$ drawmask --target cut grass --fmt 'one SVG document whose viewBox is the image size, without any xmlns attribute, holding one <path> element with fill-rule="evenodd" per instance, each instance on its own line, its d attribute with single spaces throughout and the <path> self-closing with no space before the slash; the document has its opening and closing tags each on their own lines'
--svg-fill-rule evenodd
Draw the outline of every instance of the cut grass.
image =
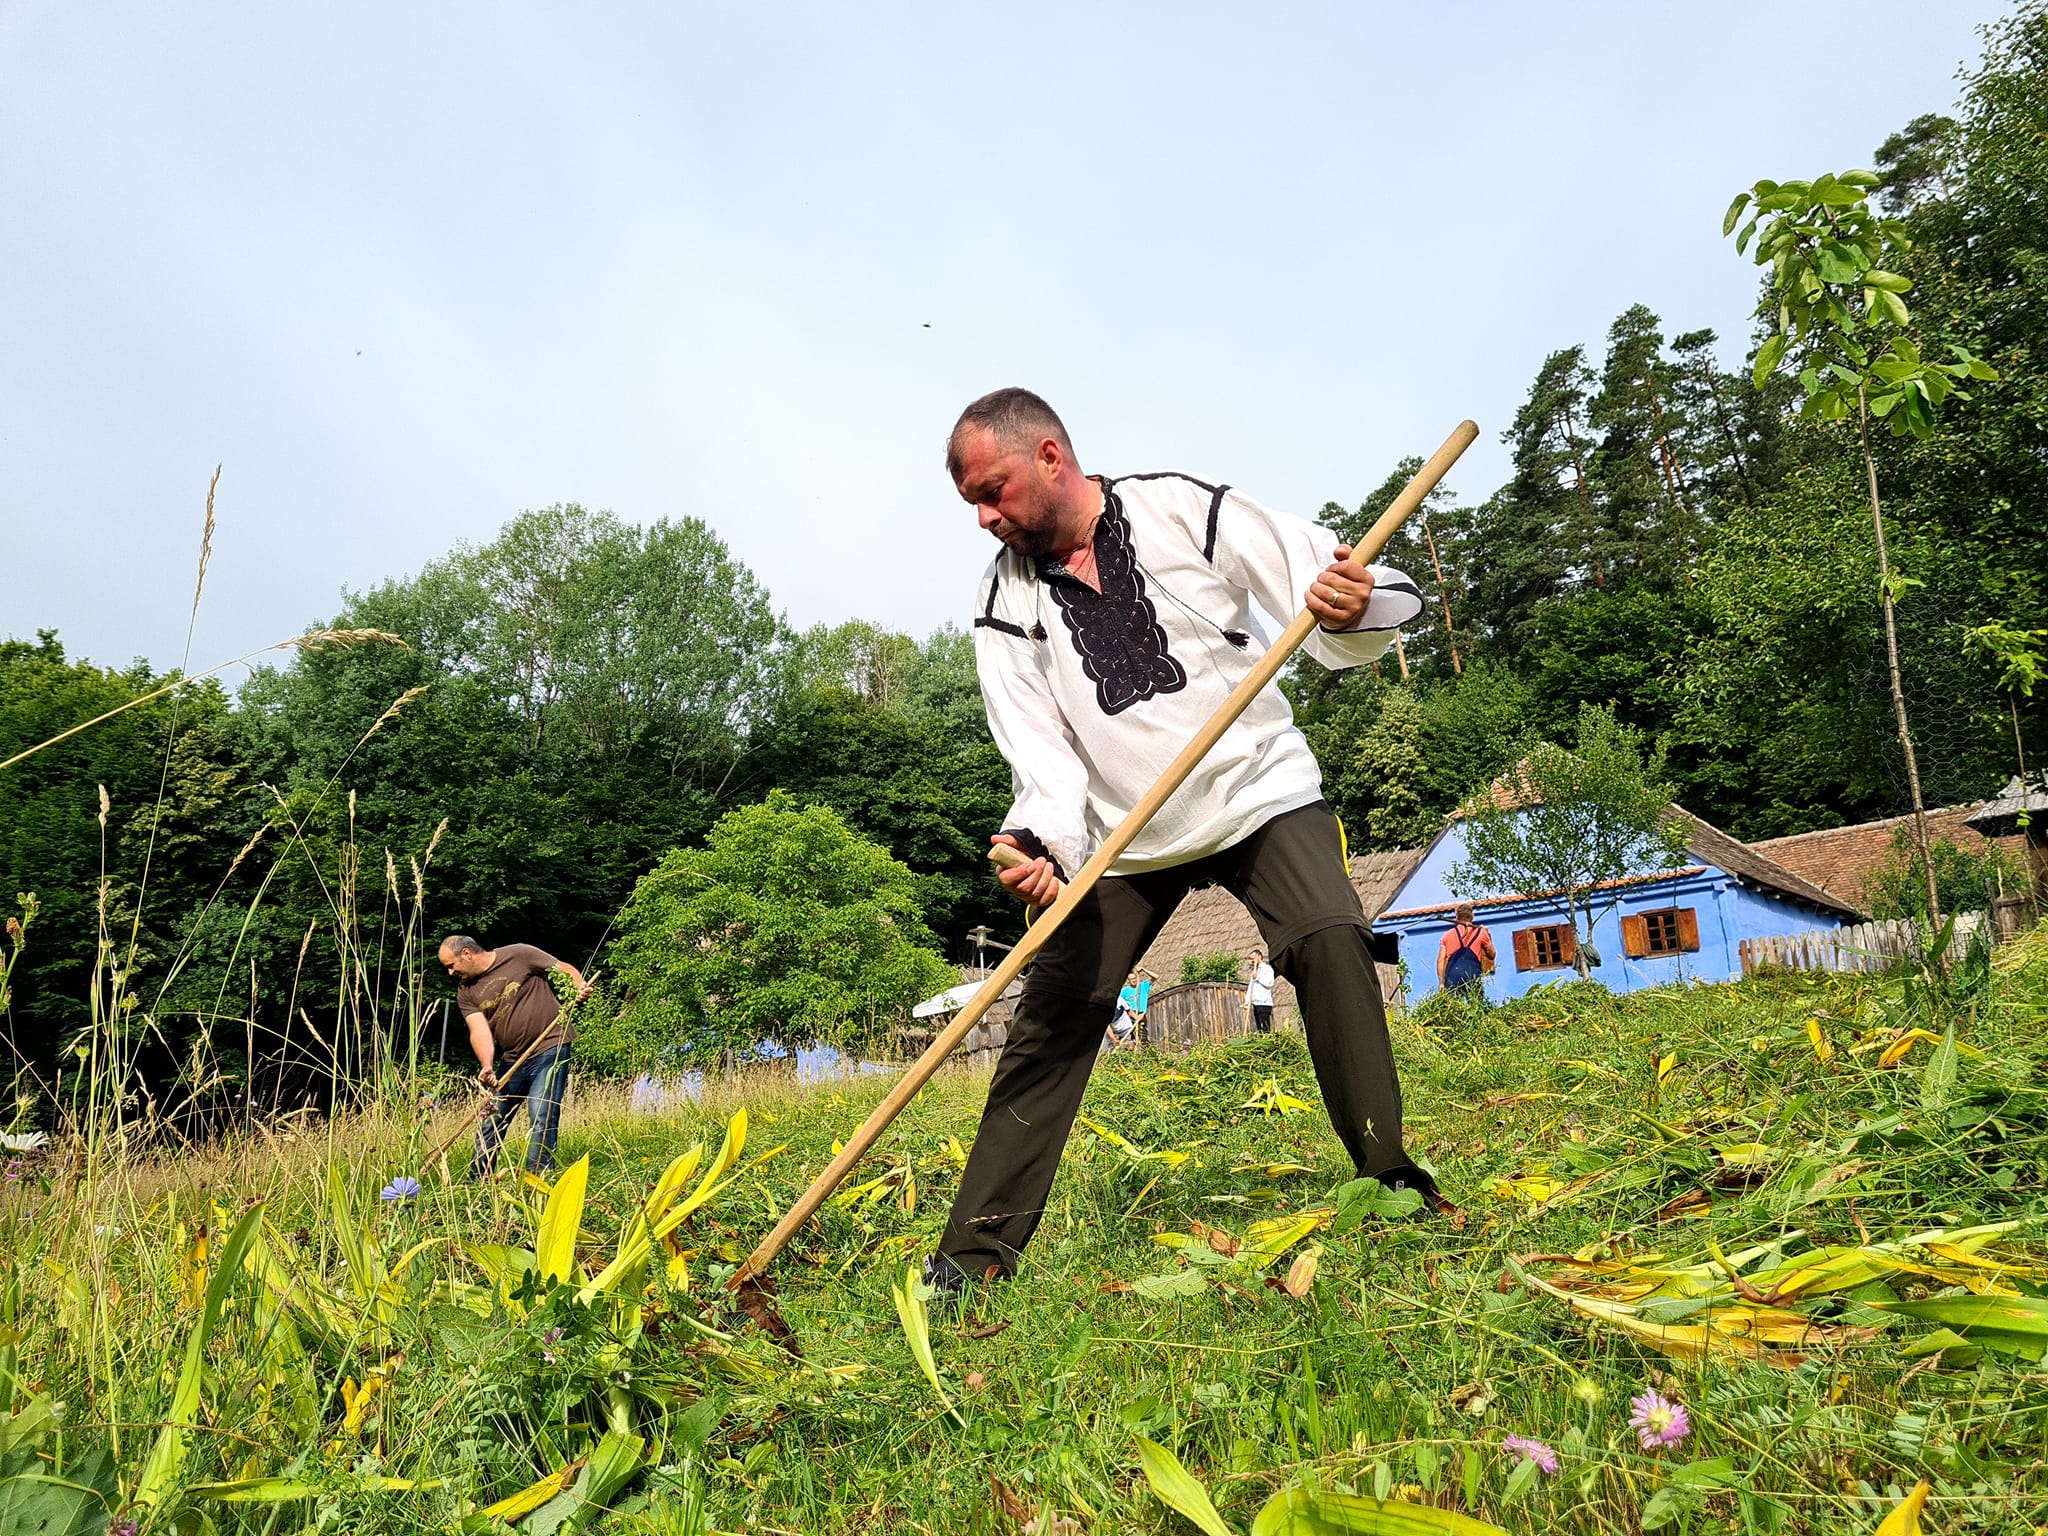
<svg viewBox="0 0 2048 1536">
<path fill-rule="evenodd" d="M 2031 1533 L 2047 1516 L 2048 1378 L 2024 1357 L 1960 1350 L 1907 1358 L 1931 1326 L 1873 1308 L 1867 1289 L 1818 1302 L 1812 1315 L 1878 1331 L 1788 1368 L 1743 1358 L 1677 1361 L 1518 1283 L 1508 1260 L 1569 1252 L 1698 1258 L 1771 1242 L 1790 1250 L 2042 1214 L 2048 1167 L 2048 954 L 1966 990 L 1884 979 L 1785 978 L 1616 999 L 1584 985 L 1545 991 L 1509 1008 L 1396 1025 L 1412 1143 L 1470 1215 L 1322 1230 L 1314 1280 L 1299 1299 L 1264 1282 L 1284 1275 L 1152 1241 L 1216 1228 L 1223 1246 L 1263 1219 L 1325 1207 L 1351 1172 L 1320 1112 L 1268 1112 L 1282 1094 L 1315 1103 L 1314 1077 L 1298 1037 L 1251 1037 L 1187 1057 L 1118 1053 L 1099 1065 L 1077 1130 L 1023 1271 L 930 1335 L 952 1419 L 915 1360 L 891 1293 L 937 1239 L 986 1079 L 942 1073 L 855 1174 L 776 1266 L 780 1305 L 804 1354 L 795 1361 L 749 1326 L 716 1286 L 885 1090 L 875 1079 L 805 1091 L 781 1080 L 721 1087 L 689 1113 L 633 1118 L 615 1094 L 579 1092 L 563 1131 L 562 1163 L 591 1156 L 581 1259 L 594 1274 L 669 1161 L 745 1103 L 752 1129 L 743 1164 L 786 1142 L 691 1223 L 690 1291 L 665 1298 L 739 1340 L 710 1354 L 682 1327 L 633 1347 L 542 1293 L 525 1320 L 461 1311 L 448 1284 L 481 1279 L 463 1244 L 532 1242 L 532 1215 L 515 1180 L 480 1190 L 407 1165 L 434 1130 L 392 1105 L 281 1147 L 256 1141 L 123 1167 L 88 1196 L 52 1164 L 0 1195 L 0 1233 L 20 1286 L 18 1407 L 29 1387 L 70 1403 L 66 1463 L 125 1427 L 118 1458 L 130 1487 L 167 1408 L 205 1274 L 193 1230 L 260 1199 L 291 1258 L 346 1292 L 323 1181 L 338 1163 L 388 1252 L 428 1239 L 403 1289 L 396 1368 L 353 1434 L 340 1385 L 388 1362 L 313 1341 L 296 1376 L 264 1342 L 289 1324 L 239 1291 L 222 1318 L 182 1476 L 201 1482 L 289 1474 L 317 1491 L 281 1504 L 161 1503 L 159 1524 L 200 1508 L 223 1531 L 489 1529 L 471 1512 L 597 1450 L 622 1370 L 659 1373 L 645 1469 L 609 1498 L 619 1531 L 1065 1531 L 1187 1532 L 1139 1471 L 1139 1436 L 1171 1449 L 1239 1531 L 1277 1489 L 1307 1484 L 1456 1510 L 1520 1531 L 1869 1531 L 1925 1475 L 1933 1530 Z M 1689 1409 L 1691 1436 L 1653 1455 L 1628 1430 L 1629 1398 L 1654 1385 Z M 1559 1475 L 1516 1474 L 1510 1432 L 1556 1448 Z M 378 1207 L 373 1191 L 401 1172 L 427 1182 L 419 1202 Z M 1897 1299 L 1924 1300 L 1930 1287 L 1906 1274 L 1881 1283 Z M 1930 1034 L 1885 1068 L 1884 1047 L 1915 1026 Z M 2005 1244 L 2040 1257 L 2038 1230 Z"/>
</svg>

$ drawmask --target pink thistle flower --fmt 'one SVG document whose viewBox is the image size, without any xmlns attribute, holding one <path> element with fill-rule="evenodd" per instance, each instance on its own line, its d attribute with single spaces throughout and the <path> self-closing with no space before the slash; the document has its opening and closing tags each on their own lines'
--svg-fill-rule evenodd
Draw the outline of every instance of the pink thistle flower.
<svg viewBox="0 0 2048 1536">
<path fill-rule="evenodd" d="M 1511 1434 L 1504 1437 L 1502 1448 L 1525 1461 L 1533 1461 L 1546 1476 L 1556 1476 L 1559 1471 L 1559 1460 L 1555 1450 L 1543 1442 L 1527 1437 Z"/>
<path fill-rule="evenodd" d="M 1653 1388 L 1631 1400 L 1632 1413 L 1628 1425 L 1637 1432 L 1641 1447 L 1645 1450 L 1659 1450 L 1677 1444 L 1690 1434 L 1689 1418 L 1684 1405 L 1667 1399 Z"/>
</svg>

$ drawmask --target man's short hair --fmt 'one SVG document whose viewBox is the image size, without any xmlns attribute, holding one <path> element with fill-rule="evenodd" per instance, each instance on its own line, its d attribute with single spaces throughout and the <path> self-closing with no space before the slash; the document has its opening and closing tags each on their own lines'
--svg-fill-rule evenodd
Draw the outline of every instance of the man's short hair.
<svg viewBox="0 0 2048 1536">
<path fill-rule="evenodd" d="M 444 938 L 437 949 L 443 951 L 451 951 L 457 954 L 472 952 L 480 952 L 483 948 L 479 941 L 468 935 L 456 934 Z"/>
<path fill-rule="evenodd" d="M 963 468 L 960 446 L 963 436 L 974 428 L 987 428 L 1003 449 L 1033 451 L 1045 438 L 1055 439 L 1071 458 L 1074 451 L 1064 423 L 1042 397 L 1022 387 L 1008 387 L 985 394 L 963 410 L 948 438 L 946 464 L 949 475 L 957 484 Z"/>
<path fill-rule="evenodd" d="M 1474 904 L 1468 901 L 1457 903 L 1454 909 L 1454 917 L 1461 922 L 1470 922 L 1475 920 L 1475 911 Z"/>
</svg>

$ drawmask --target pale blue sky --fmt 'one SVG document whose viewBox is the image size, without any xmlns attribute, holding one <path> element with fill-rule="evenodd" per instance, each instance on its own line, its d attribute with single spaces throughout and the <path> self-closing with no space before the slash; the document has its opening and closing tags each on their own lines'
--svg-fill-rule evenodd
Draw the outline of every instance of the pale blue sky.
<svg viewBox="0 0 2048 1536">
<path fill-rule="evenodd" d="M 335 611 L 341 590 L 410 571 L 525 508 L 571 499 L 636 519 L 695 513 L 717 529 L 795 624 L 864 616 L 918 632 L 965 615 L 991 549 L 939 469 L 943 433 L 967 398 L 1003 383 L 1037 387 L 1062 411 L 1090 470 L 1187 469 L 1298 512 L 1365 495 L 1403 454 L 1430 450 L 1468 414 L 1485 432 L 1450 484 L 1472 498 L 1502 478 L 1498 437 L 1548 350 L 1601 340 L 1614 313 L 1641 299 L 1675 331 L 1711 324 L 1740 355 L 1753 272 L 1718 235 L 1729 196 L 1750 181 L 1866 165 L 1876 142 L 1919 112 L 1949 109 L 1991 0 L 1654 4 L 795 6 L 99 4 L 9 0 L 0 14 L 0 636 L 55 626 L 75 656 L 178 661 L 209 473 L 224 463 L 215 554 L 192 660 L 202 666 L 298 631 Z M 1825 55 L 1832 93 L 1800 84 L 1803 61 Z"/>
</svg>

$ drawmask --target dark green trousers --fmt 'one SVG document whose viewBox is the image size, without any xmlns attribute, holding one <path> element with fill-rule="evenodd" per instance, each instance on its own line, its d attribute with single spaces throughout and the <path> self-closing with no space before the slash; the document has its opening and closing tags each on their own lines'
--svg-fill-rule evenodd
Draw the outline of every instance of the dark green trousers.
<svg viewBox="0 0 2048 1536">
<path fill-rule="evenodd" d="M 1404 1166 L 1401 1096 L 1375 967 L 1365 945 L 1369 926 L 1349 880 L 1334 813 L 1321 801 L 1275 818 L 1230 849 L 1172 869 L 1103 879 L 1051 938 L 1025 974 L 1024 986 L 940 1250 L 973 1276 L 994 1265 L 1009 1273 L 1041 1219 L 1060 1158 L 1125 977 L 1190 890 L 1213 882 L 1242 900 L 1258 924 L 1273 966 L 1294 984 L 1321 1093 L 1335 1130 L 1360 1174 L 1378 1174 Z"/>
</svg>

